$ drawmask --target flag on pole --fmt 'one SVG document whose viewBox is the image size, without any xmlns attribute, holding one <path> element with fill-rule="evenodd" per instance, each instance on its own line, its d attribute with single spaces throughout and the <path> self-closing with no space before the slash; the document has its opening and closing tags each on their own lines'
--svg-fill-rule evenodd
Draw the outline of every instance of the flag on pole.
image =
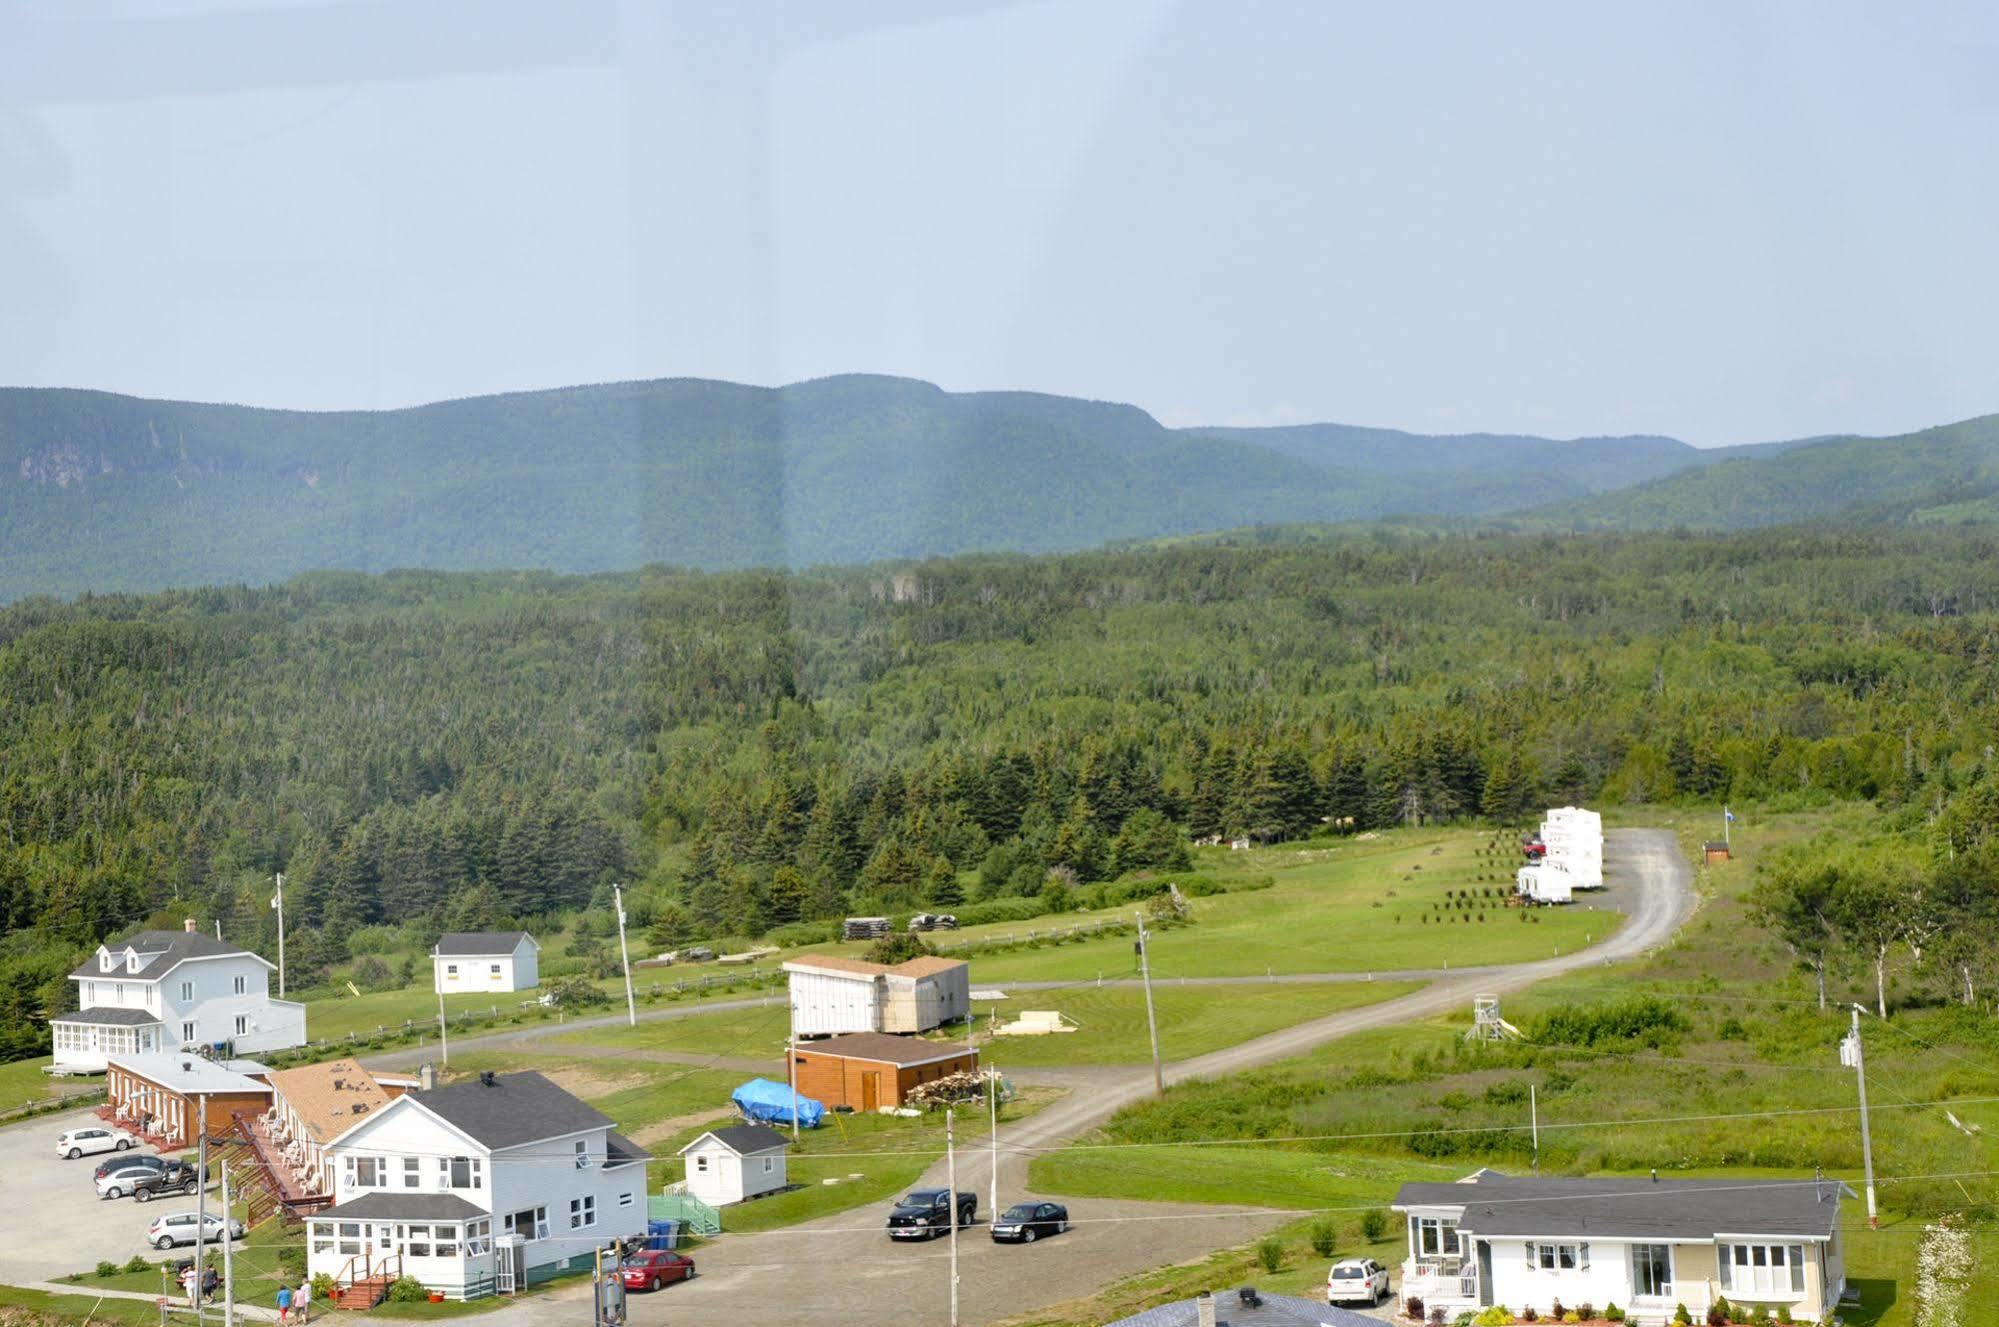
<svg viewBox="0 0 1999 1327">
<path fill-rule="evenodd" d="M 1729 822 L 1735 822 L 1737 819 L 1731 811 L 1725 807 L 1724 812 L 1725 820 Z"/>
</svg>

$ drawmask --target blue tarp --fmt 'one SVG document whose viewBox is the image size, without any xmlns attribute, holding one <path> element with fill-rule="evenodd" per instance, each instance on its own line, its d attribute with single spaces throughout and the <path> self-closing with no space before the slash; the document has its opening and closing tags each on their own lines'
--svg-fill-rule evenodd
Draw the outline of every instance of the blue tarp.
<svg viewBox="0 0 1999 1327">
<path fill-rule="evenodd" d="M 787 1085 L 760 1078 L 750 1080 L 737 1088 L 731 1095 L 732 1100 L 750 1121 L 766 1124 L 791 1123 L 795 1099 L 798 1125 L 807 1128 L 818 1128 L 824 1116 L 824 1105 L 812 1099 L 795 1095 Z"/>
</svg>

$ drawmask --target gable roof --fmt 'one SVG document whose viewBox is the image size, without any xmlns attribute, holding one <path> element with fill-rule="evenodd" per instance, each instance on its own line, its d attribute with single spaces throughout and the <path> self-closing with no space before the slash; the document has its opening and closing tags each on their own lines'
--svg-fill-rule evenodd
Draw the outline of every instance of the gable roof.
<svg viewBox="0 0 1999 1327">
<path fill-rule="evenodd" d="M 355 1060 L 348 1058 L 270 1072 L 268 1081 L 316 1142 L 327 1143 L 389 1104 L 394 1098 Z"/>
<path fill-rule="evenodd" d="M 814 1042 L 799 1042 L 795 1049 L 798 1053 L 830 1055 L 890 1064 L 905 1067 L 969 1055 L 977 1056 L 973 1047 L 930 1041 L 918 1038 L 871 1032 L 840 1035 Z"/>
<path fill-rule="evenodd" d="M 1217 1327 L 1381 1327 L 1378 1319 L 1321 1302 L 1290 1296 L 1257 1292 L 1260 1303 L 1253 1307 L 1243 1304 L 1236 1289 L 1212 1291 Z M 1108 1327 L 1193 1327 L 1198 1321 L 1198 1300 L 1190 1298 L 1152 1308 L 1112 1323 Z"/>
<path fill-rule="evenodd" d="M 1515 1177 L 1484 1170 L 1470 1180 L 1453 1183 L 1407 1183 L 1397 1192 L 1394 1207 L 1461 1207 L 1460 1227 L 1482 1237 L 1617 1237 L 1710 1240 L 1722 1235 L 1769 1235 L 1818 1240 L 1830 1237 L 1838 1222 L 1840 1197 L 1851 1192 L 1838 1179 L 1808 1180 L 1592 1178 L 1588 1179 Z"/>
<path fill-rule="evenodd" d="M 117 956 L 129 949 L 150 956 L 136 972 L 129 971 L 121 964 L 110 971 L 101 971 L 96 952 L 71 974 L 72 978 L 147 980 L 157 980 L 188 959 L 234 956 L 249 957 L 271 969 L 274 965 L 243 947 L 225 942 L 198 931 L 138 931 L 101 947 Z"/>
<path fill-rule="evenodd" d="M 513 954 L 523 939 L 539 948 L 528 931 L 504 931 L 445 933 L 431 952 L 438 957 L 463 957 L 508 956 Z"/>
<path fill-rule="evenodd" d="M 839 955 L 805 954 L 784 963 L 781 968 L 786 971 L 811 971 L 853 976 L 880 977 L 890 975 L 913 978 L 932 976 L 955 969 L 968 968 L 967 961 L 934 955 L 920 955 L 895 965 L 885 965 Z"/>
<path fill-rule="evenodd" d="M 610 1126 L 612 1121 L 536 1071 L 479 1076 L 411 1096 L 412 1100 L 490 1150 L 502 1150 L 538 1141 Z"/>
<path fill-rule="evenodd" d="M 680 1150 L 682 1155 L 698 1146 L 705 1140 L 712 1138 L 739 1155 L 747 1155 L 787 1147 L 789 1141 L 784 1134 L 766 1126 L 745 1124 L 721 1128 L 705 1132 Z"/>
</svg>

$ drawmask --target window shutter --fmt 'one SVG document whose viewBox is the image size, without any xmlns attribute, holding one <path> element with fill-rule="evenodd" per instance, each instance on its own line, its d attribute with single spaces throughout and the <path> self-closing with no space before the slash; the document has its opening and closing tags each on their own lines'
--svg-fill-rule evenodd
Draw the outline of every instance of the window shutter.
<svg viewBox="0 0 1999 1327">
<path fill-rule="evenodd" d="M 1525 1245 L 1526 1261 L 1530 1270 L 1534 1269 L 1538 1266 L 1536 1244 L 1529 1240 Z"/>
<path fill-rule="evenodd" d="M 1579 1269 L 1586 1272 L 1590 1269 L 1590 1260 L 1589 1245 L 1586 1241 L 1579 1245 Z"/>
</svg>

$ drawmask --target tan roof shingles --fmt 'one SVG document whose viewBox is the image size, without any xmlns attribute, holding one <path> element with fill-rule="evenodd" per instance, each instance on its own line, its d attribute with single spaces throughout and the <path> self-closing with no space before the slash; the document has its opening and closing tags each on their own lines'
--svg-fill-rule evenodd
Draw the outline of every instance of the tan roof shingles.
<svg viewBox="0 0 1999 1327">
<path fill-rule="evenodd" d="M 297 1116 L 314 1141 L 326 1143 L 392 1101 L 393 1097 L 354 1059 L 344 1059 L 272 1072 L 268 1077 L 274 1091 Z M 332 1084 L 338 1078 L 343 1086 L 336 1090 Z"/>
<path fill-rule="evenodd" d="M 939 956 L 926 955 L 910 959 L 889 969 L 890 974 L 917 978 L 936 975 L 968 966 L 964 960 L 946 958 Z"/>
</svg>

